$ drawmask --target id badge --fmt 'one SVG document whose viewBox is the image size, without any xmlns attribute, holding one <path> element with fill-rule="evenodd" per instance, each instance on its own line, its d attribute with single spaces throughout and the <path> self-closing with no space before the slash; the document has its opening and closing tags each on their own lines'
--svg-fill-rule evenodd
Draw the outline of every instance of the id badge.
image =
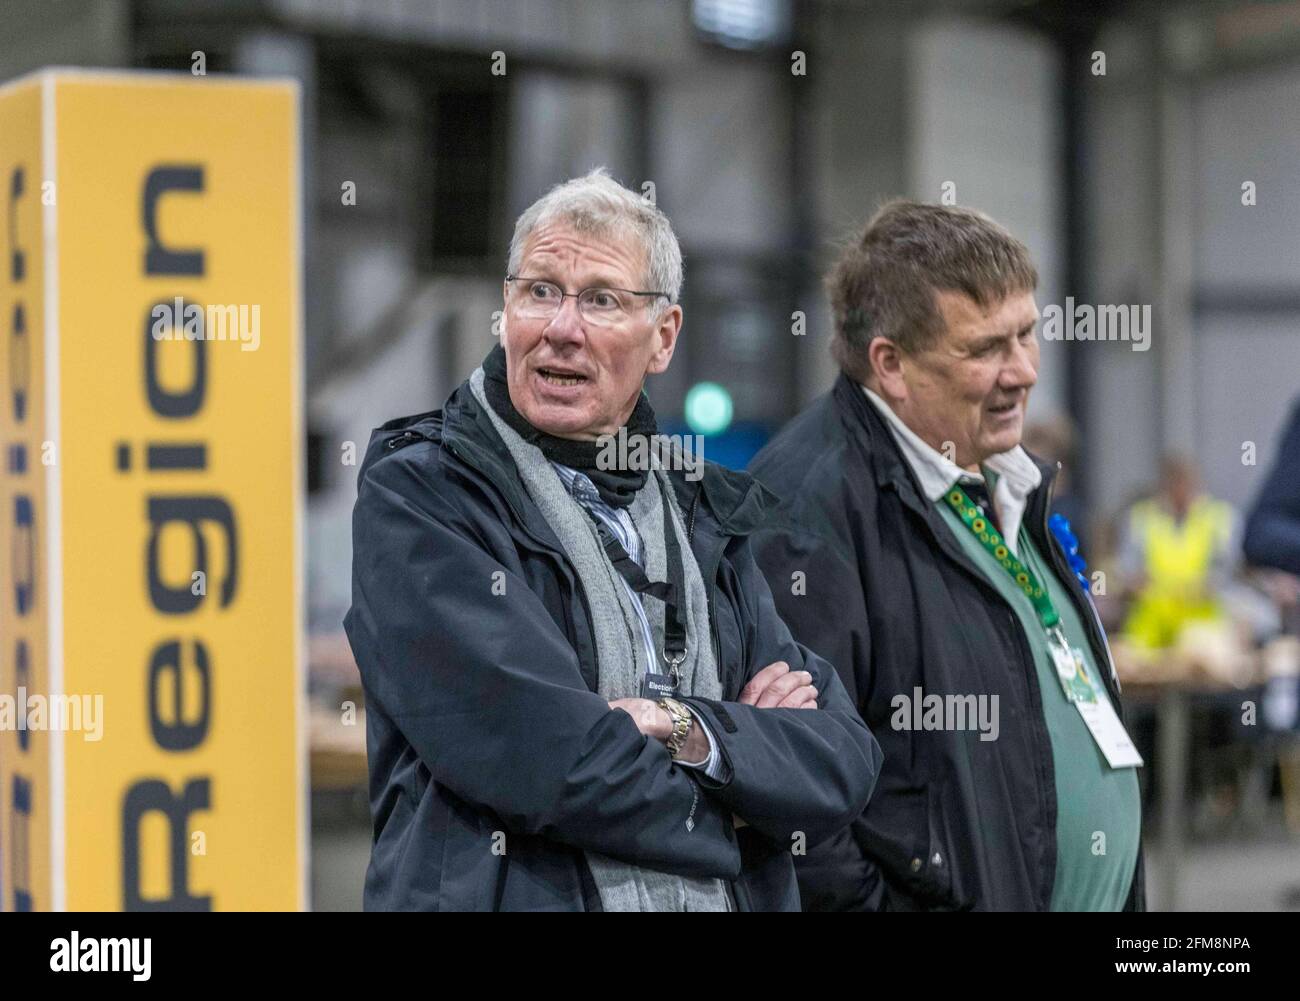
<svg viewBox="0 0 1300 1001">
<path fill-rule="evenodd" d="M 1072 648 L 1071 655 L 1075 669 L 1067 687 L 1067 697 L 1076 704 L 1093 703 L 1098 701 L 1097 689 L 1088 673 L 1082 651 L 1077 648 Z"/>
<path fill-rule="evenodd" d="M 642 675 L 640 697 L 656 701 L 666 697 L 677 697 L 677 687 L 671 674 L 646 673 Z"/>
<path fill-rule="evenodd" d="M 1092 702 L 1075 702 L 1076 706 L 1085 724 L 1111 768 L 1142 766 L 1144 762 L 1108 699 L 1097 699 Z"/>
<path fill-rule="evenodd" d="M 1076 648 L 1071 652 L 1075 667 L 1074 675 L 1067 685 L 1067 696 L 1078 711 L 1083 721 L 1111 768 L 1142 766 L 1144 762 L 1109 700 L 1100 696 L 1096 687 L 1088 672 L 1082 652 Z"/>
<path fill-rule="evenodd" d="M 1081 692 L 1077 677 L 1080 671 L 1080 662 L 1076 657 L 1076 651 L 1069 646 L 1062 632 L 1054 629 L 1048 633 L 1048 646 L 1054 667 L 1066 698 L 1073 703 L 1077 700 Z"/>
</svg>

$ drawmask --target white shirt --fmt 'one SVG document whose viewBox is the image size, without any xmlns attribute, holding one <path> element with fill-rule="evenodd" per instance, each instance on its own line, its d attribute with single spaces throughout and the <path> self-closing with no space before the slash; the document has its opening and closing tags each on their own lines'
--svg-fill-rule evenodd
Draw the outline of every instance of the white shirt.
<svg viewBox="0 0 1300 1001">
<path fill-rule="evenodd" d="M 986 483 L 983 474 L 967 471 L 928 444 L 906 425 L 886 402 L 867 387 L 862 386 L 864 393 L 888 423 L 909 465 L 916 476 L 926 498 L 932 502 L 940 501 L 954 483 Z M 992 498 L 1002 535 L 1010 551 L 1017 555 L 1018 536 L 1029 494 L 1042 483 L 1042 473 L 1021 446 L 1017 445 L 1013 449 L 987 457 L 982 463 L 998 475 Z"/>
</svg>

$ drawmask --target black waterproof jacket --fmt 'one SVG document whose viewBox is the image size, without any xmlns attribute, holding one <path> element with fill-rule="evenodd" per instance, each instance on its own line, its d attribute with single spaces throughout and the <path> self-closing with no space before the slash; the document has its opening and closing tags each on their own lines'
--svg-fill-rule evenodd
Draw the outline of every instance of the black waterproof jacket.
<svg viewBox="0 0 1300 1001">
<path fill-rule="evenodd" d="M 1056 798 L 1051 741 L 1044 722 L 1035 665 L 1016 614 L 964 553 L 938 511 L 926 500 L 890 429 L 857 384 L 841 374 L 833 388 L 788 425 L 754 458 L 749 470 L 783 499 L 754 541 L 760 565 L 770 580 L 779 611 L 797 639 L 831 661 L 885 752 L 885 766 L 865 814 L 846 832 L 797 861 L 805 908 L 812 909 L 1048 909 L 1054 883 Z M 999 739 L 981 742 L 977 731 L 903 731 L 890 728 L 891 698 L 920 686 L 925 693 L 983 693 L 999 695 Z M 1089 596 L 1078 585 L 1048 525 L 1050 489 L 1057 470 L 1036 459 L 1044 479 L 1028 500 L 1024 525 L 1076 602 L 1114 704 L 1120 706 L 1107 643 Z M 1140 854 L 1127 909 L 1144 909 L 1143 864 Z M 800 587 L 792 587 L 792 574 L 804 574 Z"/>
<path fill-rule="evenodd" d="M 362 467 L 354 516 L 353 604 L 344 622 L 365 686 L 373 842 L 364 895 L 366 909 L 457 910 L 595 910 L 601 907 L 583 850 L 674 873 L 728 879 L 740 910 L 796 910 L 800 908 L 793 859 L 803 848 L 831 837 L 860 815 L 878 775 L 882 755 L 829 664 L 792 641 L 751 554 L 748 536 L 771 497 L 746 475 L 705 463 L 702 480 L 670 474 L 707 587 L 724 700 L 686 699 L 709 725 L 731 769 L 725 784 L 673 763 L 662 744 L 641 734 L 631 718 L 597 694 L 596 649 L 584 593 L 558 540 L 527 494 L 508 451 L 465 383 L 441 410 L 392 421 L 373 433 Z M 821 693 L 817 710 L 759 709 L 734 702 L 749 677 L 777 659 L 811 672 Z"/>
<path fill-rule="evenodd" d="M 1296 401 L 1285 427 L 1281 431 L 1277 454 L 1271 472 L 1259 492 L 1247 520 L 1243 541 L 1243 548 L 1247 561 L 1252 565 L 1277 569 L 1300 576 L 1300 400 Z"/>
</svg>

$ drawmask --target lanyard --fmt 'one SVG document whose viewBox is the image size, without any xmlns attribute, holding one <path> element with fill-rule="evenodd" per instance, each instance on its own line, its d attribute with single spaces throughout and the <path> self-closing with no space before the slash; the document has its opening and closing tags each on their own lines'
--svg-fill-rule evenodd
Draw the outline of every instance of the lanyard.
<svg viewBox="0 0 1300 1001">
<path fill-rule="evenodd" d="M 1092 704 L 1098 700 L 1081 657 L 1075 655 L 1060 624 L 1060 614 L 1055 608 L 1047 591 L 1030 568 L 1011 553 L 1004 540 L 958 483 L 945 494 L 945 499 L 976 538 L 994 557 L 1030 601 L 1047 636 L 1049 652 L 1067 699 L 1073 703 Z"/>
<path fill-rule="evenodd" d="M 637 594 L 647 594 L 664 602 L 665 606 L 663 658 L 668 665 L 674 686 L 678 683 L 678 669 L 686 655 L 686 629 L 682 613 L 685 597 L 684 566 L 679 543 L 673 524 L 667 496 L 663 496 L 664 539 L 669 582 L 651 582 L 642 566 L 633 560 L 614 534 L 599 518 L 589 511 L 605 553 L 614 567 Z"/>
<path fill-rule="evenodd" d="M 1022 563 L 1010 550 L 1005 541 L 958 483 L 946 492 L 945 499 L 969 530 L 1010 576 L 1030 601 L 1045 631 L 1051 633 L 1060 621 L 1060 615 L 1055 608 L 1047 591 L 1026 564 Z"/>
</svg>

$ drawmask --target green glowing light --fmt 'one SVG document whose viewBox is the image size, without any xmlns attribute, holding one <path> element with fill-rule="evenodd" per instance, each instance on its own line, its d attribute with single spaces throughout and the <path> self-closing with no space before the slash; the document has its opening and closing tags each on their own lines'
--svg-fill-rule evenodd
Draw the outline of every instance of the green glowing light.
<svg viewBox="0 0 1300 1001">
<path fill-rule="evenodd" d="M 726 429 L 732 421 L 734 407 L 730 394 L 723 386 L 713 382 L 699 382 L 688 391 L 685 400 L 685 418 L 691 429 L 698 434 L 717 434 Z"/>
</svg>

